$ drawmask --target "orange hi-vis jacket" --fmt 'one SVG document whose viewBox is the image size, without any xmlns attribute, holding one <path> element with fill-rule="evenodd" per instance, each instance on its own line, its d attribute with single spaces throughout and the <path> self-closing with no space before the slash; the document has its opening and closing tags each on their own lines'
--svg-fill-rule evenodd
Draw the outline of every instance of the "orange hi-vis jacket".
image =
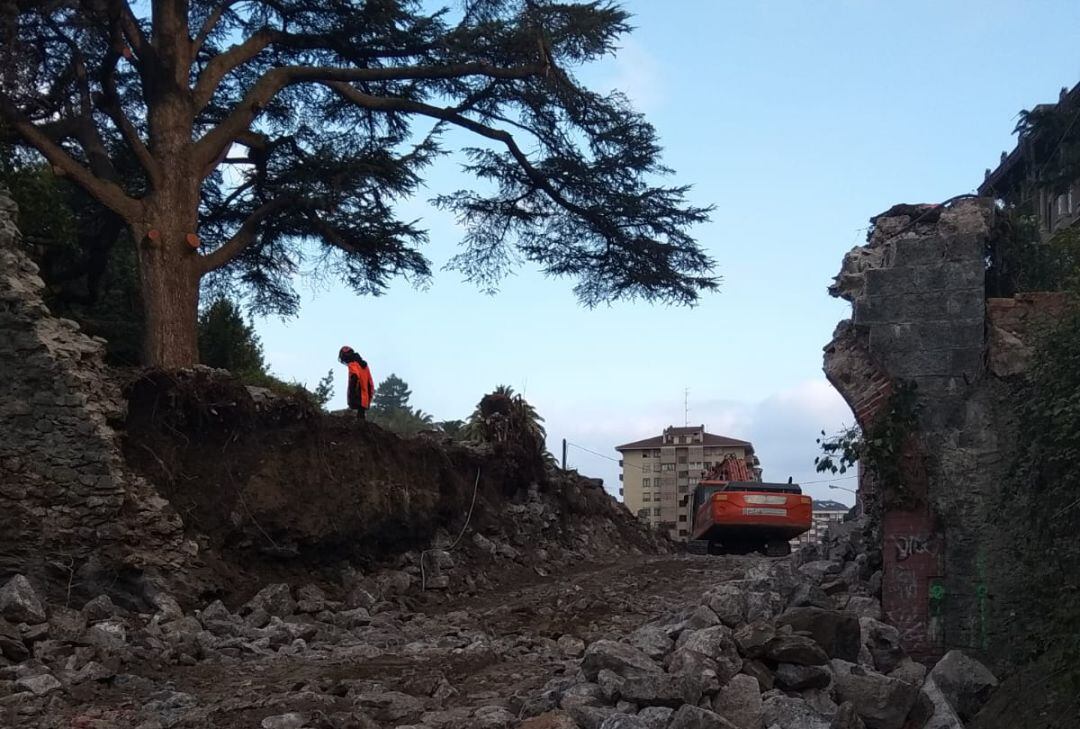
<svg viewBox="0 0 1080 729">
<path fill-rule="evenodd" d="M 374 393 L 373 379 L 369 369 L 363 361 L 358 358 L 348 362 L 348 371 L 349 375 L 347 397 L 349 407 L 354 409 L 358 408 L 369 409 Z"/>
</svg>

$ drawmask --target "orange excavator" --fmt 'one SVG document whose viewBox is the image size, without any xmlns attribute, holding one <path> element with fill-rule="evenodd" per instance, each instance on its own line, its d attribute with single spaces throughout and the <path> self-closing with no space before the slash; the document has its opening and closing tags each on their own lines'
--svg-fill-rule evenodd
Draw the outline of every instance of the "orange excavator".
<svg viewBox="0 0 1080 729">
<path fill-rule="evenodd" d="M 764 552 L 767 556 L 784 556 L 791 553 L 790 540 L 809 530 L 812 522 L 812 498 L 802 494 L 800 486 L 792 483 L 768 483 L 756 481 L 745 460 L 729 455 L 706 472 L 693 492 L 691 537 L 687 547 L 691 553 L 704 554 Z"/>
</svg>

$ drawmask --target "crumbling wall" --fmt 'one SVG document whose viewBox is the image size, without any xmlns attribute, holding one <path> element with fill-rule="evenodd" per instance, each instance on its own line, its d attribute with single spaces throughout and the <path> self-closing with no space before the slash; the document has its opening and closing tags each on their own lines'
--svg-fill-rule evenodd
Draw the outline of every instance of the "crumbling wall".
<svg viewBox="0 0 1080 729">
<path fill-rule="evenodd" d="M 850 405 L 864 431 L 879 417 L 888 397 L 901 382 L 915 384 L 920 411 L 918 428 L 904 454 L 914 467 L 905 470 L 904 490 L 915 499 L 910 504 L 890 505 L 867 478 L 859 486 L 878 507 L 883 558 L 882 604 L 887 619 L 899 628 L 911 652 L 928 658 L 957 647 L 995 655 L 995 638 L 1004 631 L 1018 599 L 1008 589 L 1018 568 L 993 521 L 998 494 L 1015 455 L 1016 429 L 1011 404 L 1030 351 L 1031 333 L 1040 313 L 1061 303 L 1056 297 L 1022 295 L 1013 300 L 985 300 L 986 250 L 1000 232 L 993 200 L 964 198 L 949 206 L 898 206 L 876 218 L 868 244 L 849 252 L 830 292 L 853 303 L 852 320 L 843 322 L 825 351 L 825 372 Z"/>
<path fill-rule="evenodd" d="M 38 584 L 50 586 L 54 592 L 99 593 L 106 585 L 114 595 L 128 591 L 132 600 L 144 599 L 147 586 L 184 566 L 194 547 L 183 542 L 181 520 L 146 482 L 125 470 L 113 424 L 123 422 L 126 402 L 105 369 L 103 341 L 84 335 L 73 321 L 53 317 L 42 300 L 44 285 L 35 266 L 24 253 L 14 221 L 17 208 L 0 187 L 0 457 L 0 579 L 15 572 L 30 573 Z"/>
</svg>

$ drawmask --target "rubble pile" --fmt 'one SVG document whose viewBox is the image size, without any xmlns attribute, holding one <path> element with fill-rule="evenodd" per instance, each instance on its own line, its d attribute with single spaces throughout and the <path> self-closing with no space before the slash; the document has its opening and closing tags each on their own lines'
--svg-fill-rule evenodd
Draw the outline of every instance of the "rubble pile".
<svg viewBox="0 0 1080 729">
<path fill-rule="evenodd" d="M 587 646 L 576 674 L 551 680 L 529 709 L 540 714 L 521 725 L 525 729 L 572 727 L 595 729 L 962 729 L 989 697 L 998 682 L 987 668 L 958 651 L 950 651 L 930 670 L 904 653 L 898 629 L 881 622 L 880 577 L 872 556 L 859 550 L 864 524 L 852 521 L 833 530 L 824 545 L 812 547 L 783 562 L 760 561 L 741 579 L 728 581 L 703 594 L 700 601 L 645 624 L 619 640 L 599 640 Z"/>
<path fill-rule="evenodd" d="M 156 595 L 154 612 L 131 612 L 101 596 L 76 609 L 44 604 L 27 578 L 16 576 L 0 589 L 0 721 L 6 726 L 166 729 L 202 726 L 331 729 L 382 727 L 531 729 L 963 729 L 997 684 L 987 669 L 956 650 L 930 670 L 905 655 L 898 630 L 881 622 L 875 586 L 880 580 L 867 554 L 855 552 L 857 524 L 819 550 L 779 561 L 755 557 L 629 557 L 619 571 L 595 567 L 574 578 L 572 566 L 562 563 L 560 580 L 542 580 L 535 550 L 528 557 L 501 536 L 471 532 L 462 542 L 486 555 L 494 572 L 498 562 L 530 561 L 537 583 L 456 603 L 438 586 L 456 579 L 462 569 L 454 552 L 436 549 L 403 557 L 403 568 L 347 574 L 336 592 L 313 584 L 270 584 L 232 608 L 217 599 L 189 613 L 166 593 Z M 546 509 L 524 507 L 542 523 Z M 605 539 L 593 534 L 580 548 Z"/>
</svg>

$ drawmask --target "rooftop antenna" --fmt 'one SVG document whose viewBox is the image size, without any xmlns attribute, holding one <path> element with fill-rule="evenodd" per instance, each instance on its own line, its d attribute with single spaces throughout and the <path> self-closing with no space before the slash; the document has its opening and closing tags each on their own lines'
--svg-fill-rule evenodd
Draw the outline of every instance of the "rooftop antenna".
<svg viewBox="0 0 1080 729">
<path fill-rule="evenodd" d="M 689 414 L 688 401 L 689 388 L 684 388 L 684 427 L 688 427 L 689 423 L 688 412 Z"/>
</svg>

